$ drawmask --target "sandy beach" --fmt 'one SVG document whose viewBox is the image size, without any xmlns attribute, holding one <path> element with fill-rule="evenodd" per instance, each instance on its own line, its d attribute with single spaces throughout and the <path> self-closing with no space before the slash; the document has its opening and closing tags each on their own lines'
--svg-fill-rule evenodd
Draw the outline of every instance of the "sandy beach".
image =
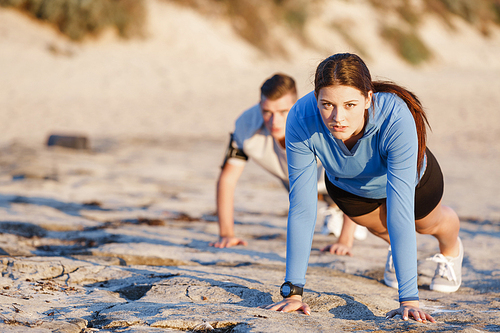
<svg viewBox="0 0 500 333">
<path fill-rule="evenodd" d="M 312 90 L 311 77 L 318 62 L 332 52 L 351 51 L 338 36 L 330 36 L 321 23 L 328 14 L 320 15 L 308 28 L 331 41 L 332 48 L 306 48 L 290 39 L 291 59 L 268 58 L 238 37 L 227 24 L 163 1 L 149 0 L 148 34 L 142 39 L 123 40 L 110 33 L 79 43 L 70 41 L 50 27 L 9 9 L 0 8 L 0 299 L 0 332 L 155 332 L 205 331 L 222 332 L 382 332 L 386 331 L 437 332 L 500 332 L 500 189 L 500 112 L 500 29 L 495 28 L 488 39 L 459 21 L 459 32 L 450 32 L 430 18 L 421 33 L 435 50 L 435 61 L 418 68 L 410 67 L 362 28 L 352 30 L 365 37 L 372 56 L 368 62 L 374 78 L 391 78 L 416 93 L 426 108 L 432 129 L 427 139 L 445 174 L 445 204 L 456 210 L 461 220 L 461 236 L 465 249 L 462 287 L 453 295 L 428 290 L 435 267 L 426 259 L 439 251 L 435 238 L 417 234 L 419 286 L 422 307 L 439 322 L 428 324 L 384 318 L 386 313 L 398 306 L 398 291 L 383 285 L 383 275 L 388 245 L 373 235 L 354 244 L 352 257 L 329 255 L 318 250 L 336 239 L 320 233 L 321 221 L 316 225 L 305 290 L 305 300 L 311 307 L 312 315 L 271 312 L 258 307 L 282 299 L 278 292 L 285 274 L 287 195 L 280 182 L 249 161 L 236 189 L 236 233 L 250 243 L 246 246 L 220 250 L 208 246 L 219 236 L 215 210 L 215 186 L 227 141 L 237 115 L 258 101 L 258 86 L 272 73 L 281 71 L 296 77 L 300 96 Z M 86 135 L 91 147 L 85 151 L 46 146 L 49 134 Z M 337 16 L 360 5 L 338 3 Z M 366 25 L 375 24 L 367 9 Z"/>
</svg>

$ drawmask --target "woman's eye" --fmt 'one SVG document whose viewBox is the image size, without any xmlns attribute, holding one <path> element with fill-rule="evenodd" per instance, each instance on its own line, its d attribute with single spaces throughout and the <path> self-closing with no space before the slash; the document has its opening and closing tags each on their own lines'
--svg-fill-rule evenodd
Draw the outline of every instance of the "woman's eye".
<svg viewBox="0 0 500 333">
<path fill-rule="evenodd" d="M 356 105 L 353 103 L 347 103 L 346 106 L 348 108 L 352 108 Z"/>
</svg>

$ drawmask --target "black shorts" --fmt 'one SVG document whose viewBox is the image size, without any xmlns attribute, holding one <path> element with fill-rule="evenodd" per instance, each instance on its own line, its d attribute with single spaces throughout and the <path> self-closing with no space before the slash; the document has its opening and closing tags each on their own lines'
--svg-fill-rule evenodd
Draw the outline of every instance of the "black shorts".
<svg viewBox="0 0 500 333">
<path fill-rule="evenodd" d="M 427 163 L 426 169 L 421 179 L 415 189 L 415 219 L 418 220 L 427 216 L 439 203 L 442 197 L 444 190 L 444 182 L 442 173 L 439 165 L 436 159 L 430 150 L 426 149 Z M 352 194 L 337 187 L 331 183 L 325 174 L 325 183 L 329 195 L 343 212 L 350 217 L 355 217 L 364 215 L 373 211 L 386 202 L 386 198 L 376 199 L 365 198 Z"/>
</svg>

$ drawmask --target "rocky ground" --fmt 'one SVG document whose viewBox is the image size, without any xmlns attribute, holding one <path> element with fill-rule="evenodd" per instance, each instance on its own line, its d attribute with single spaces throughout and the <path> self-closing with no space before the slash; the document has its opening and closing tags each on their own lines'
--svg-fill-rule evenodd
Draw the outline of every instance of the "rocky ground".
<svg viewBox="0 0 500 333">
<path fill-rule="evenodd" d="M 258 307 L 280 299 L 279 288 L 284 278 L 287 198 L 279 183 L 251 163 L 239 183 L 236 207 L 237 233 L 249 242 L 249 246 L 219 250 L 207 245 L 217 238 L 217 223 L 214 217 L 214 186 L 225 141 L 165 141 L 98 142 L 87 152 L 59 148 L 31 147 L 15 144 L 3 147 L 0 162 L 3 166 L 0 181 L 0 311 L 2 332 L 172 332 L 187 331 L 242 332 L 303 332 L 340 331 L 379 332 L 389 331 L 434 332 L 500 332 L 500 260 L 497 254 L 500 249 L 500 222 L 487 220 L 462 220 L 461 236 L 465 247 L 463 286 L 454 295 L 431 292 L 428 287 L 435 268 L 426 259 L 438 250 L 433 237 L 418 235 L 420 296 L 424 308 L 436 318 L 438 324 L 422 324 L 397 318 L 385 319 L 385 313 L 398 306 L 397 292 L 382 283 L 387 246 L 371 234 L 365 241 L 356 241 L 352 257 L 340 257 L 322 253 L 318 250 L 336 239 L 332 236 L 320 235 L 318 223 L 308 270 L 305 301 L 311 306 L 312 315 L 272 312 Z"/>
</svg>

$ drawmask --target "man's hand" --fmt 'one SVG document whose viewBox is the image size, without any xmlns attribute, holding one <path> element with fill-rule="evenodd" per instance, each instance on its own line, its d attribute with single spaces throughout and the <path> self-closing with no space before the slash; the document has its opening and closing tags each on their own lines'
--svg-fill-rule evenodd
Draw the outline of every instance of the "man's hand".
<svg viewBox="0 0 500 333">
<path fill-rule="evenodd" d="M 346 215 L 344 213 L 344 218 L 341 233 L 336 243 L 329 245 L 325 247 L 320 251 L 324 252 L 328 252 L 332 254 L 341 255 L 345 255 L 352 256 L 351 250 L 353 245 L 354 237 L 355 229 L 356 231 L 357 224 Z"/>
<path fill-rule="evenodd" d="M 320 250 L 323 252 L 328 252 L 332 254 L 341 255 L 345 255 L 352 256 L 352 255 L 351 251 L 352 247 L 342 243 L 338 242 L 327 246 Z"/>
<path fill-rule="evenodd" d="M 217 248 L 227 248 L 239 245 L 246 246 L 248 245 L 247 242 L 239 238 L 233 237 L 221 237 L 218 241 L 214 243 L 210 243 L 209 245 Z"/>
</svg>

